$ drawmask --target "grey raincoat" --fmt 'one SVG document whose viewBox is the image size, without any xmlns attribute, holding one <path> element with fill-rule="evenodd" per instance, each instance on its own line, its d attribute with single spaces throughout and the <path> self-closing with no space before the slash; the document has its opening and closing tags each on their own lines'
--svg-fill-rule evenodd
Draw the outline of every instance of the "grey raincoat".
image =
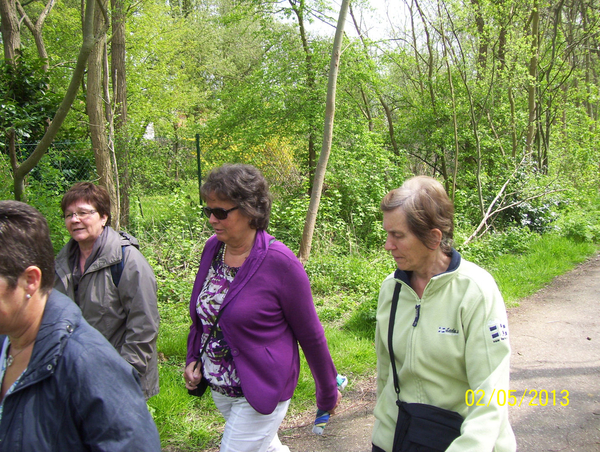
<svg viewBox="0 0 600 452">
<path fill-rule="evenodd" d="M 130 363 L 139 373 L 145 398 L 150 398 L 159 392 L 156 342 L 159 324 L 159 317 L 157 305 L 157 287 L 153 271 L 144 257 L 136 248 L 137 240 L 131 236 L 125 237 L 107 226 L 96 240 L 92 253 L 86 262 L 84 272 L 81 276 L 75 270 L 79 257 L 79 246 L 72 238 L 59 253 L 56 259 L 55 289 L 65 294 L 74 300 L 81 309 L 84 317 L 90 324 L 104 335 L 126 361 Z M 123 260 L 121 277 L 117 287 L 114 282 L 111 267 Z"/>
</svg>

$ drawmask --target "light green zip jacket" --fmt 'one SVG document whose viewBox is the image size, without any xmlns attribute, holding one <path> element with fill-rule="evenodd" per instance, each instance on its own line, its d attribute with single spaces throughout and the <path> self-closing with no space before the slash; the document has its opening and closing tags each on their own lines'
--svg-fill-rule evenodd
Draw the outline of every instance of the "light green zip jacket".
<svg viewBox="0 0 600 452">
<path fill-rule="evenodd" d="M 506 311 L 502 297 L 492 276 L 487 271 L 465 260 L 453 249 L 452 261 L 447 271 L 431 278 L 420 299 L 409 284 L 408 274 L 400 270 L 388 276 L 382 284 L 378 302 L 376 335 L 377 367 L 377 402 L 374 413 L 376 418 L 372 439 L 373 443 L 387 452 L 391 452 L 398 411 L 387 342 L 391 301 L 396 281 L 402 284 L 393 333 L 393 345 L 400 384 L 400 399 L 407 402 L 425 403 L 458 412 L 465 418 L 459 435 L 446 452 L 516 452 L 516 441 L 508 420 L 509 361 L 510 355 Z"/>
</svg>

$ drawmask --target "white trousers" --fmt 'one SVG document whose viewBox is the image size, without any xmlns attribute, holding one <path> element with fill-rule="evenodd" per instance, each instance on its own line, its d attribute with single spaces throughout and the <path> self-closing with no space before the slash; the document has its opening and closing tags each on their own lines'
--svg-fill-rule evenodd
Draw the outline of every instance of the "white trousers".
<svg viewBox="0 0 600 452">
<path fill-rule="evenodd" d="M 264 415 L 256 411 L 244 397 L 238 398 L 228 397 L 211 389 L 214 402 L 226 421 L 220 448 L 220 452 L 289 452 L 289 448 L 281 443 L 277 434 L 278 429 L 287 412 L 290 400 L 280 402 L 271 414 Z"/>
</svg>

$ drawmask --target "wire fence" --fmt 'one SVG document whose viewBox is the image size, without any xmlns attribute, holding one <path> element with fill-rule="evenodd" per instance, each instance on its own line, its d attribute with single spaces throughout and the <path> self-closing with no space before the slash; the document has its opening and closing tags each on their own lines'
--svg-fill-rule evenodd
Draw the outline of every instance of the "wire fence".
<svg viewBox="0 0 600 452">
<path fill-rule="evenodd" d="M 184 184 L 189 186 L 191 182 L 200 186 L 204 177 L 214 168 L 224 163 L 246 163 L 254 165 L 262 171 L 276 196 L 289 196 L 300 191 L 305 179 L 295 157 L 288 147 L 276 144 L 267 144 L 258 149 L 238 153 L 226 151 L 221 154 L 213 150 L 203 150 L 197 139 L 157 138 L 130 145 L 127 160 L 119 159 L 119 174 L 122 174 L 126 166 L 130 186 L 129 192 L 138 196 L 148 196 L 171 193 Z M 54 142 L 37 166 L 32 170 L 28 177 L 28 183 L 36 182 L 58 193 L 67 191 L 75 182 L 98 180 L 94 154 L 90 140 Z M 17 150 L 17 158 L 21 163 L 34 151 L 36 144 L 20 144 Z"/>
</svg>

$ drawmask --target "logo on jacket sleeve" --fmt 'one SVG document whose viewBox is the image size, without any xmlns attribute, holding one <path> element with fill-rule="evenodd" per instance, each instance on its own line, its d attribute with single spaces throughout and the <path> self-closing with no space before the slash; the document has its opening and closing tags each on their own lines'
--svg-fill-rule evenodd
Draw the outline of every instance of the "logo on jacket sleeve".
<svg viewBox="0 0 600 452">
<path fill-rule="evenodd" d="M 494 343 L 508 339 L 508 329 L 507 324 L 496 319 L 488 322 L 488 328 L 491 335 L 492 340 Z"/>
</svg>

